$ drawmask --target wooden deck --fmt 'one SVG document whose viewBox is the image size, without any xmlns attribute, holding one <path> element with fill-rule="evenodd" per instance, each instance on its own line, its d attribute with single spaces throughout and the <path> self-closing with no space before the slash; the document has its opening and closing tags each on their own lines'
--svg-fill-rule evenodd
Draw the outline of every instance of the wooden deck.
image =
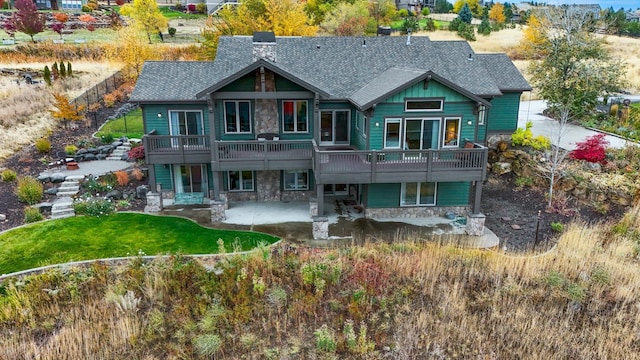
<svg viewBox="0 0 640 360">
<path fill-rule="evenodd" d="M 225 141 L 215 141 L 211 147 L 209 137 L 205 135 L 195 136 L 165 136 L 151 135 L 143 138 L 149 164 L 211 163 L 213 171 L 253 170 L 281 170 L 314 169 L 316 184 L 347 183 L 395 183 L 400 182 L 472 181 L 485 180 L 488 149 L 476 143 L 473 148 L 436 149 L 432 150 L 350 150 L 343 147 L 331 148 L 321 148 L 312 141 L 306 140 Z"/>
</svg>

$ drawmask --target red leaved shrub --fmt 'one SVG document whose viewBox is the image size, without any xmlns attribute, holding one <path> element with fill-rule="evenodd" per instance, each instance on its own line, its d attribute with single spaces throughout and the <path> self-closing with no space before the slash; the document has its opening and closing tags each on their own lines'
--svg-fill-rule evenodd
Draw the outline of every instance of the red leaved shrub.
<svg viewBox="0 0 640 360">
<path fill-rule="evenodd" d="M 145 156 L 144 146 L 139 146 L 132 149 L 128 152 L 128 155 L 129 159 L 142 160 L 146 157 Z"/>
<path fill-rule="evenodd" d="M 606 153 L 605 155 L 606 148 L 609 143 L 605 138 L 605 134 L 600 133 L 586 138 L 584 141 L 576 143 L 576 149 L 570 152 L 570 158 L 581 160 L 585 160 L 592 163 L 603 162 L 605 159 Z"/>
</svg>

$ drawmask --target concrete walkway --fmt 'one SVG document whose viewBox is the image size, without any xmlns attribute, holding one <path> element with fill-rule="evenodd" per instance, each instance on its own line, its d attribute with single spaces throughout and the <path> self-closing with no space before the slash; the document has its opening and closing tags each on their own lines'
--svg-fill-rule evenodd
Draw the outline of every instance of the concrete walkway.
<svg viewBox="0 0 640 360">
<path fill-rule="evenodd" d="M 81 175 L 85 176 L 90 175 L 99 176 L 131 167 L 133 163 L 124 161 L 104 160 L 92 160 L 94 161 L 78 162 L 79 169 L 75 170 L 68 170 L 63 165 L 59 168 L 52 168 L 44 171 L 43 174 L 61 174 L 65 176 L 77 175 Z"/>
<path fill-rule="evenodd" d="M 533 123 L 532 129 L 533 135 L 542 135 L 550 138 L 557 137 L 558 129 L 558 124 L 556 120 L 544 116 L 543 112 L 547 107 L 546 101 L 542 100 L 535 100 L 531 101 L 521 101 L 518 119 L 518 128 L 524 128 L 529 120 Z M 596 131 L 587 129 L 578 125 L 568 124 L 562 137 L 560 144 L 561 147 L 567 150 L 572 150 L 576 148 L 576 143 L 583 141 L 589 137 L 600 133 Z M 609 147 L 616 148 L 623 148 L 634 143 L 613 135 L 606 135 L 606 138 L 609 143 Z"/>
</svg>

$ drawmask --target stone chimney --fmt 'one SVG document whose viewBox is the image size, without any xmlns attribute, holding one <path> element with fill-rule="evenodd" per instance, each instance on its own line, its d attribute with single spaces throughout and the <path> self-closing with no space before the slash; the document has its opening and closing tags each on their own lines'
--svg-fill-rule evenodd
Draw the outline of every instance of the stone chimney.
<svg viewBox="0 0 640 360">
<path fill-rule="evenodd" d="M 276 62 L 276 40 L 275 36 L 273 32 L 253 32 L 253 61 L 257 61 L 259 59 L 263 59 L 272 62 Z"/>
</svg>

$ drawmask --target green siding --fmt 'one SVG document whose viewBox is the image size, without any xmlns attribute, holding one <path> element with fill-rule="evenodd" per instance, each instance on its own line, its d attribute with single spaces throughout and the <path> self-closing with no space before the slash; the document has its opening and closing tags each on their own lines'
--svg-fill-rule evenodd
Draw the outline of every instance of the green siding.
<svg viewBox="0 0 640 360">
<path fill-rule="evenodd" d="M 161 184 L 163 190 L 169 190 L 173 189 L 173 183 L 171 175 L 171 171 L 169 166 L 165 167 L 164 165 L 155 164 L 157 165 L 154 165 L 156 184 Z"/>
<path fill-rule="evenodd" d="M 437 197 L 436 202 L 437 206 L 464 206 L 469 204 L 470 182 L 447 182 L 445 183 L 438 183 L 437 188 Z"/>
<path fill-rule="evenodd" d="M 519 106 L 521 93 L 517 92 L 515 93 L 506 93 L 502 96 L 496 98 L 491 101 L 491 107 L 488 111 L 487 118 L 487 132 L 513 132 L 517 127 Z"/>
<path fill-rule="evenodd" d="M 437 189 L 436 206 L 464 206 L 469 205 L 470 182 L 445 182 L 437 184 Z M 367 195 L 368 201 L 367 207 L 372 208 L 380 208 L 399 207 L 400 199 L 401 183 L 395 183 L 393 184 L 372 184 L 368 185 L 368 191 Z"/>
<path fill-rule="evenodd" d="M 368 185 L 368 202 L 367 207 L 372 208 L 378 208 L 399 207 L 400 199 L 400 185 L 398 182 L 393 184 L 372 184 Z"/>
<path fill-rule="evenodd" d="M 222 92 L 247 91 L 255 91 L 255 75 L 252 71 L 251 73 L 244 76 L 236 80 L 232 83 L 225 86 L 218 91 Z"/>
<path fill-rule="evenodd" d="M 354 110 L 353 121 L 351 136 L 351 145 L 358 149 L 367 149 L 367 138 L 363 134 L 362 129 L 358 128 L 357 125 L 358 121 L 362 121 L 364 114 Z"/>
<path fill-rule="evenodd" d="M 276 89 L 278 91 L 306 91 L 306 89 L 299 85 L 277 74 L 275 75 Z"/>
<path fill-rule="evenodd" d="M 203 119 L 204 133 L 208 135 L 209 131 L 208 110 L 205 104 L 194 104 L 190 105 L 180 104 L 164 104 L 160 105 L 146 105 L 142 106 L 143 116 L 145 126 L 144 130 L 146 134 L 152 130 L 156 130 L 157 135 L 170 135 L 169 115 L 169 111 L 174 110 L 197 110 L 202 112 Z M 161 113 L 161 117 L 157 116 Z"/>
<path fill-rule="evenodd" d="M 442 84 L 434 80 L 431 80 L 426 90 L 424 87 L 424 82 L 421 81 L 410 87 L 392 96 L 385 101 L 390 102 L 398 102 L 404 104 L 404 98 L 421 98 L 428 97 L 445 98 L 445 101 L 452 102 L 458 102 L 469 101 L 469 98 L 462 94 L 453 90 Z"/>
</svg>

